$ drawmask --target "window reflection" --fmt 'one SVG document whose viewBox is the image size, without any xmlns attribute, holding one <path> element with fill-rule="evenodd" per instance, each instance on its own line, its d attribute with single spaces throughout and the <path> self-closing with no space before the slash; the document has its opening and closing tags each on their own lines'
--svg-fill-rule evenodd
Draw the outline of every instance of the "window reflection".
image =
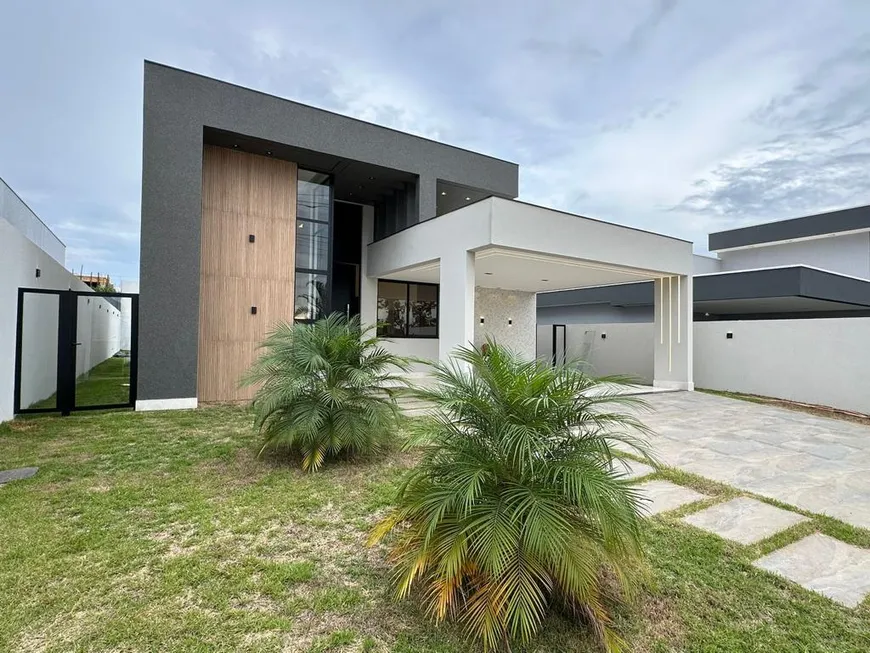
<svg viewBox="0 0 870 653">
<path fill-rule="evenodd" d="M 438 285 L 387 281 L 378 281 L 378 292 L 377 332 L 379 336 L 399 338 L 436 338 L 438 334 Z"/>
</svg>

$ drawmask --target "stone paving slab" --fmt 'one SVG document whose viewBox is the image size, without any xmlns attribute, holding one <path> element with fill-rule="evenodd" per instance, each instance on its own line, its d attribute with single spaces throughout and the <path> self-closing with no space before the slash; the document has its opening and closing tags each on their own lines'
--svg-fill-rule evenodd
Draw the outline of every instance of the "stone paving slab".
<svg viewBox="0 0 870 653">
<path fill-rule="evenodd" d="M 636 415 L 655 433 L 649 439 L 652 452 L 662 463 L 817 513 L 826 514 L 856 526 L 870 529 L 870 426 L 698 392 L 677 392 L 649 395 L 646 402 L 655 410 Z"/>
<path fill-rule="evenodd" d="M 802 515 L 781 509 L 758 500 L 746 497 L 739 497 L 682 518 L 684 522 L 727 539 L 746 545 L 758 542 L 808 519 Z"/>
<path fill-rule="evenodd" d="M 616 459 L 613 464 L 613 468 L 620 473 L 627 479 L 634 480 L 654 473 L 657 471 L 651 466 L 643 463 L 628 459 Z"/>
<path fill-rule="evenodd" d="M 687 504 L 707 498 L 708 497 L 692 489 L 663 480 L 652 480 L 637 486 L 637 489 L 642 491 L 649 501 L 646 507 L 649 515 L 654 515 L 673 510 Z"/>
<path fill-rule="evenodd" d="M 870 592 L 870 550 L 857 547 L 822 534 L 816 533 L 761 558 L 752 564 L 757 567 L 779 575 L 848 607 L 857 607 Z"/>
<path fill-rule="evenodd" d="M 0 471 L 0 485 L 10 481 L 27 479 L 35 475 L 38 471 L 38 467 L 26 467 L 24 468 L 20 468 L 8 470 Z"/>
</svg>

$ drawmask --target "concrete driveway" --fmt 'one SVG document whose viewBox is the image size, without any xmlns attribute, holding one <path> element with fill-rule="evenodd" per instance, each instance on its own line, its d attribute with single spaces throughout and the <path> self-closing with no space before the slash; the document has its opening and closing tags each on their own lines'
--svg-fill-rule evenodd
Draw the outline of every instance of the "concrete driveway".
<svg viewBox="0 0 870 653">
<path fill-rule="evenodd" d="M 860 527 L 870 528 L 870 427 L 844 421 L 815 416 L 800 412 L 695 392 L 675 392 L 648 395 L 643 397 L 655 411 L 640 418 L 657 433 L 650 439 L 656 455 L 662 463 L 811 511 L 826 514 Z"/>
</svg>

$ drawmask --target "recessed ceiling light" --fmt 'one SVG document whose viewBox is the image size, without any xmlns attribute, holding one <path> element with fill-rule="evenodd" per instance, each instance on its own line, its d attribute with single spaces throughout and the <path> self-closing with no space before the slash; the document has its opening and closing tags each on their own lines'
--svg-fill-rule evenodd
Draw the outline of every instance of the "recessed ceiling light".
<svg viewBox="0 0 870 653">
<path fill-rule="evenodd" d="M 375 180 L 375 177 L 373 176 L 369 176 L 368 179 L 371 180 Z"/>
<path fill-rule="evenodd" d="M 447 194 L 446 191 L 442 191 L 441 194 L 443 196 L 445 196 Z"/>
<path fill-rule="evenodd" d="M 271 150 L 267 150 L 266 153 L 266 155 L 270 156 L 272 155 L 272 151 Z"/>
<path fill-rule="evenodd" d="M 234 148 L 238 149 L 237 148 L 239 147 L 238 144 L 234 144 L 233 147 Z"/>
<path fill-rule="evenodd" d="M 360 184 L 359 187 L 359 189 L 364 189 L 364 185 Z"/>
<path fill-rule="evenodd" d="M 465 199 L 466 201 L 470 201 L 471 199 L 470 197 L 466 197 Z"/>
<path fill-rule="evenodd" d="M 494 273 L 490 272 L 484 272 L 485 275 L 488 275 L 490 276 Z"/>
</svg>

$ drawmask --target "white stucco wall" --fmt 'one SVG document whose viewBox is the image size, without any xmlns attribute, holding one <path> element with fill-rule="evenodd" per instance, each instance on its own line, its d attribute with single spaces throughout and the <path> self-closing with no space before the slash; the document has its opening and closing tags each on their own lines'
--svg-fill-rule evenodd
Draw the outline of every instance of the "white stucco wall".
<svg viewBox="0 0 870 653">
<path fill-rule="evenodd" d="M 121 337 L 120 350 L 131 350 L 132 320 L 132 299 L 125 298 L 120 299 L 121 309 Z M 118 287 L 118 291 L 124 293 L 135 294 L 139 294 L 139 284 L 138 280 L 130 280 L 128 281 L 121 281 Z"/>
<path fill-rule="evenodd" d="M 870 233 L 855 234 L 816 239 L 798 242 L 721 252 L 722 270 L 728 271 L 801 264 L 870 280 Z"/>
<path fill-rule="evenodd" d="M 100 363 L 111 357 L 121 349 L 122 329 L 121 311 L 108 301 L 95 295 L 78 297 L 76 341 L 82 343 L 76 347 L 76 377 L 81 376 Z"/>
<path fill-rule="evenodd" d="M 383 344 L 384 348 L 396 355 L 404 357 L 423 359 L 427 361 L 437 361 L 439 357 L 439 340 L 435 338 L 401 338 L 397 339 L 384 340 Z M 411 363 L 411 373 L 418 373 L 425 372 L 428 367 L 425 363 Z"/>
<path fill-rule="evenodd" d="M 14 381 L 18 287 L 64 290 L 70 289 L 88 291 L 88 287 L 75 277 L 50 255 L 41 249 L 9 222 L 0 217 L 0 239 L 3 255 L 0 259 L 0 422 L 13 418 L 14 392 Z M 22 353 L 25 363 L 22 369 L 22 402 L 25 406 L 50 396 L 56 391 L 58 301 L 56 296 L 27 295 L 25 299 L 25 320 L 23 331 Z M 85 361 L 99 363 L 115 351 L 107 354 L 120 339 L 120 318 L 109 311 L 92 319 L 97 326 L 93 332 L 102 345 L 89 349 Z M 80 311 L 80 322 L 88 313 Z M 40 276 L 36 277 L 36 268 L 40 269 Z"/>
<path fill-rule="evenodd" d="M 567 325 L 566 330 L 567 355 L 569 359 L 584 361 L 588 367 L 588 371 L 596 376 L 625 375 L 636 377 L 640 382 L 648 384 L 653 383 L 654 367 L 654 331 L 652 323 L 613 323 L 607 324 L 585 325 L 581 324 Z M 537 326 L 537 357 L 547 360 L 552 360 L 552 325 Z M 603 333 L 607 338 L 600 338 Z"/>
<path fill-rule="evenodd" d="M 522 356 L 530 360 L 536 356 L 536 301 L 534 293 L 479 287 L 475 287 L 475 314 L 474 345 L 480 347 L 488 336 Z M 484 324 L 480 323 L 480 318 L 484 318 Z"/>
<path fill-rule="evenodd" d="M 696 387 L 748 393 L 828 406 L 870 414 L 870 367 L 866 353 L 870 337 L 870 318 L 834 318 L 830 319 L 736 321 L 699 322 L 694 324 L 694 380 Z M 657 335 L 652 324 L 601 324 L 597 325 L 568 325 L 567 340 L 569 355 L 584 358 L 597 374 L 628 374 L 649 380 L 653 365 L 653 343 Z M 551 357 L 552 326 L 538 326 L 538 356 Z M 608 334 L 605 340 L 600 339 L 601 332 Z M 734 335 L 730 340 L 725 336 L 729 331 Z"/>
<path fill-rule="evenodd" d="M 697 387 L 743 392 L 835 407 L 870 414 L 870 368 L 867 348 L 870 341 L 870 318 L 837 318 L 829 319 L 705 322 L 695 324 L 695 374 Z M 729 330 L 733 335 L 732 340 L 725 337 Z"/>
<path fill-rule="evenodd" d="M 721 271 L 722 267 L 722 262 L 718 257 L 695 254 L 693 256 L 693 274 L 697 275 L 700 274 L 712 273 Z"/>
</svg>

